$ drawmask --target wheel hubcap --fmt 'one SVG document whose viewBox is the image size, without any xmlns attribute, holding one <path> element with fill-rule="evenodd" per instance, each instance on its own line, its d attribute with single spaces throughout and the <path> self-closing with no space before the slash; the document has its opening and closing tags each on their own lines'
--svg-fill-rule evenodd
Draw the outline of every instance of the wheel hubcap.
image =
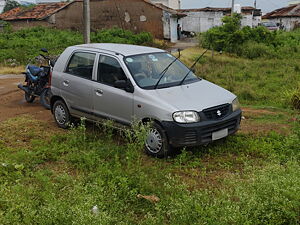
<svg viewBox="0 0 300 225">
<path fill-rule="evenodd" d="M 146 146 L 149 151 L 153 153 L 158 153 L 161 149 L 163 144 L 161 134 L 155 129 L 151 129 L 147 137 L 146 142 Z"/>
<path fill-rule="evenodd" d="M 63 124 L 65 124 L 66 120 L 66 113 L 64 109 L 61 105 L 58 105 L 55 109 L 55 118 L 58 123 L 62 125 Z"/>
</svg>

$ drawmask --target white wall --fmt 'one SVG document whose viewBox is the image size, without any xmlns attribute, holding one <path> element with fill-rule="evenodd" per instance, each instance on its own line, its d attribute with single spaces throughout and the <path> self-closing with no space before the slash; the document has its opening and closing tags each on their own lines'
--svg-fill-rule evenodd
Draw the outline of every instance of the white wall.
<svg viewBox="0 0 300 225">
<path fill-rule="evenodd" d="M 262 17 L 260 16 L 254 16 L 253 19 L 253 27 L 257 27 L 262 21 Z"/>
<path fill-rule="evenodd" d="M 269 21 L 274 21 L 276 23 L 282 23 L 284 27 L 284 30 L 289 31 L 293 30 L 295 28 L 295 24 L 300 24 L 300 17 L 285 17 L 283 18 L 277 18 L 267 20 Z"/>
<path fill-rule="evenodd" d="M 182 30 L 186 31 L 195 32 L 204 32 L 213 27 L 222 25 L 222 21 L 223 13 L 221 12 L 205 12 L 201 11 L 199 12 L 184 12 L 187 16 L 181 19 L 182 25 Z"/>
<path fill-rule="evenodd" d="M 184 12 L 187 16 L 181 19 L 182 25 L 182 30 L 186 31 L 195 32 L 205 32 L 211 28 L 217 26 L 221 26 L 222 24 L 222 18 L 224 17 L 223 12 L 207 12 L 201 11 L 195 12 L 189 11 L 191 12 Z M 241 25 L 244 26 L 256 27 L 261 21 L 261 16 L 253 17 L 252 14 L 246 15 L 248 14 L 243 14 L 242 16 Z"/>
<path fill-rule="evenodd" d="M 176 17 L 172 17 L 171 14 L 165 11 L 163 11 L 163 20 L 162 18 L 163 23 L 164 37 L 166 39 L 168 39 L 173 43 L 177 42 L 178 38 L 177 31 L 177 23 L 178 25 L 177 19 Z"/>
<path fill-rule="evenodd" d="M 151 0 L 152 3 L 160 3 L 170 8 L 175 9 L 180 9 L 180 0 Z"/>
<path fill-rule="evenodd" d="M 167 6 L 173 9 L 180 9 L 181 5 L 180 7 L 180 0 L 169 0 L 169 6 Z"/>
<path fill-rule="evenodd" d="M 5 0 L 0 0 L 0 13 L 2 13 L 5 5 Z"/>
<path fill-rule="evenodd" d="M 242 27 L 246 26 L 253 27 L 253 17 L 250 13 L 250 15 L 242 15 L 241 25 Z"/>
<path fill-rule="evenodd" d="M 164 11 L 163 12 L 163 29 L 164 37 L 165 39 L 169 39 L 171 38 L 170 33 L 170 14 Z"/>
<path fill-rule="evenodd" d="M 177 27 L 177 18 L 171 17 L 170 18 L 170 41 L 174 43 L 175 42 L 178 40 Z"/>
</svg>

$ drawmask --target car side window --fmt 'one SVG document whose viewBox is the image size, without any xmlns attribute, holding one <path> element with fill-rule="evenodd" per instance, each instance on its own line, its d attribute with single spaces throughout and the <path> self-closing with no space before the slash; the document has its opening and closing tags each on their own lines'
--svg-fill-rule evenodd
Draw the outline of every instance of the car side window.
<svg viewBox="0 0 300 225">
<path fill-rule="evenodd" d="M 74 53 L 70 60 L 66 70 L 67 73 L 81 77 L 92 80 L 92 75 L 95 58 L 96 54 L 92 53 L 82 52 L 77 52 L 75 53 Z"/>
<path fill-rule="evenodd" d="M 112 86 L 114 86 L 115 81 L 122 80 L 127 80 L 127 78 L 121 66 L 118 61 L 114 58 L 107 56 L 101 55 L 99 59 L 98 67 L 97 80 L 98 81 L 105 84 Z"/>
</svg>

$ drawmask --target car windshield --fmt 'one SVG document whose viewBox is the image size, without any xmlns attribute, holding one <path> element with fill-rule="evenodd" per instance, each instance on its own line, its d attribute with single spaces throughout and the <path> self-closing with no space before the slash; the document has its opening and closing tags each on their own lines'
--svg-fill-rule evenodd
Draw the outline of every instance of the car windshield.
<svg viewBox="0 0 300 225">
<path fill-rule="evenodd" d="M 159 81 L 159 83 L 156 88 L 163 88 L 175 86 L 180 85 L 185 76 L 188 75 L 185 79 L 183 84 L 199 81 L 199 78 L 191 71 L 180 61 L 170 54 L 165 52 L 163 53 L 156 53 L 137 55 L 127 57 L 126 56 L 124 60 L 137 84 L 142 88 L 147 89 L 155 89 L 157 82 Z M 159 80 L 162 75 L 164 75 L 160 81 Z M 165 69 L 168 67 L 167 71 Z"/>
</svg>

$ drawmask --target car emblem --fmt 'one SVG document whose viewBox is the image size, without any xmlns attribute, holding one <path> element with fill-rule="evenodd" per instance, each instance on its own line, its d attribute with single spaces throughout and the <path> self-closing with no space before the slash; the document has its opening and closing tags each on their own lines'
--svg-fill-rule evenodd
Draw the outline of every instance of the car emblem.
<svg viewBox="0 0 300 225">
<path fill-rule="evenodd" d="M 218 116 L 221 116 L 222 114 L 220 110 L 218 110 L 217 113 Z"/>
</svg>

